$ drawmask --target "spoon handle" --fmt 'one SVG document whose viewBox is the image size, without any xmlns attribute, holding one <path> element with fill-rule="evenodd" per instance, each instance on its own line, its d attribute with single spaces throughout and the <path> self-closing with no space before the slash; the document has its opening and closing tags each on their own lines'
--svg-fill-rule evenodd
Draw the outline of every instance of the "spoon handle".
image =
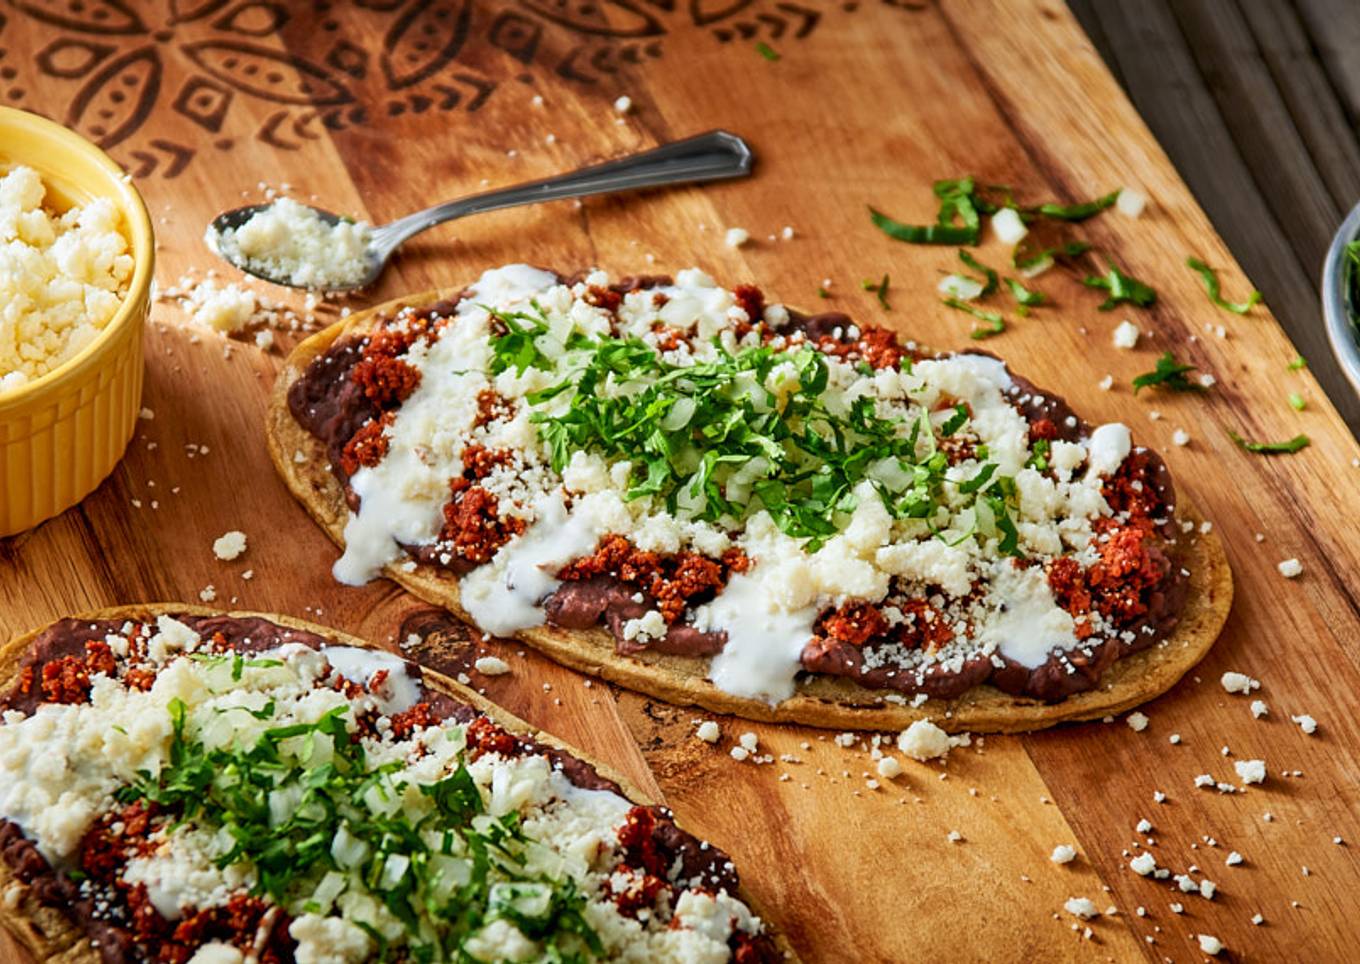
<svg viewBox="0 0 1360 964">
<path fill-rule="evenodd" d="M 438 224 L 468 215 L 539 202 L 619 192 L 651 187 L 741 177 L 750 173 L 754 157 L 748 145 L 738 136 L 719 130 L 673 142 L 652 150 L 583 168 L 569 173 L 447 202 L 412 214 L 375 229 L 373 241 L 384 255 L 413 235 Z"/>
</svg>

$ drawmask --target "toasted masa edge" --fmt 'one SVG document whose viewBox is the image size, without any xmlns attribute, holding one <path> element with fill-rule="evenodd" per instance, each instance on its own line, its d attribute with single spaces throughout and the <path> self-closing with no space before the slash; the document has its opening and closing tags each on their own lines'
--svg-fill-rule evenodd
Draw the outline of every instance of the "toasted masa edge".
<svg viewBox="0 0 1360 964">
<path fill-rule="evenodd" d="M 645 651 L 633 656 L 616 653 L 614 638 L 603 628 L 575 631 L 544 625 L 515 636 L 564 665 L 675 704 L 691 705 L 756 720 L 846 729 L 902 729 L 919 719 L 930 719 L 948 732 L 1010 733 L 1042 729 L 1062 722 L 1094 719 L 1124 711 L 1164 693 L 1207 654 L 1227 619 L 1233 596 L 1232 572 L 1217 532 L 1200 533 L 1178 562 L 1190 571 L 1185 609 L 1174 632 L 1162 642 L 1119 659 L 1104 672 L 1097 687 L 1054 703 L 1010 695 L 988 684 L 976 686 L 954 699 L 931 698 L 918 707 L 888 702 L 882 697 L 890 691 L 867 688 L 844 677 L 817 676 L 800 684 L 795 695 L 777 705 L 725 693 L 704 678 L 707 659 Z M 373 329 L 378 320 L 404 306 L 419 308 L 439 300 L 456 298 L 463 288 L 439 289 L 373 306 L 310 336 L 290 353 L 274 387 L 266 419 L 266 436 L 270 454 L 287 486 L 339 547 L 349 513 L 341 486 L 329 470 L 326 447 L 293 419 L 286 400 L 290 385 L 341 336 Z M 384 568 L 386 576 L 423 600 L 441 606 L 472 626 L 477 624 L 460 605 L 457 577 L 420 563 L 411 573 L 392 563 Z M 1198 519 L 1184 495 L 1177 495 L 1179 519 Z M 298 463 L 293 454 L 300 451 L 306 458 Z"/>
<path fill-rule="evenodd" d="M 77 922 L 58 909 L 41 903 L 4 860 L 0 860 L 0 924 L 39 960 L 51 964 L 101 964 L 102 958 Z M 617 784 L 625 796 L 635 804 L 658 805 L 657 801 L 618 771 L 532 725 L 447 676 L 421 664 L 422 682 L 472 707 L 511 732 L 565 752 L 591 765 L 602 777 Z M 153 620 L 158 616 L 180 614 L 264 619 L 278 625 L 315 634 L 334 644 L 392 652 L 343 631 L 280 614 L 239 610 L 225 611 L 195 604 L 167 603 L 145 603 L 99 609 L 70 616 L 79 620 Z M 22 661 L 34 640 L 49 627 L 45 626 L 17 637 L 0 648 L 0 692 L 8 692 L 17 682 Z M 736 895 L 765 923 L 776 946 L 788 962 L 801 961 L 782 931 L 776 928 L 743 884 Z"/>
</svg>

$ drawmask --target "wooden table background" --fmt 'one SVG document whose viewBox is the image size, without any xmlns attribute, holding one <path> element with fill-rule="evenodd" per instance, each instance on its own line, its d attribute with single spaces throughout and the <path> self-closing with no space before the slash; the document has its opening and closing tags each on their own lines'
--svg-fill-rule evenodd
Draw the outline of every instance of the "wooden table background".
<svg viewBox="0 0 1360 964">
<path fill-rule="evenodd" d="M 1322 258 L 1340 221 L 1360 199 L 1360 6 L 1351 0 L 1139 0 L 1134 4 L 1105 0 L 1069 0 L 1074 13 L 1236 257 L 1258 287 L 1351 428 L 1360 433 L 1360 400 L 1332 358 L 1322 323 L 1319 288 Z"/>
<path fill-rule="evenodd" d="M 987 345 L 1098 421 L 1121 419 L 1166 454 L 1182 488 L 1219 528 L 1237 573 L 1238 601 L 1226 632 L 1198 673 L 1145 709 L 1152 723 L 1140 734 L 1119 722 L 986 741 L 871 790 L 868 733 L 846 748 L 821 731 L 724 721 L 720 748 L 693 739 L 695 713 L 586 681 L 508 643 L 463 641 L 437 660 L 450 669 L 485 649 L 508 657 L 513 674 L 478 682 L 512 710 L 611 761 L 670 802 L 683 822 L 731 851 L 754 892 L 809 960 L 1198 960 L 1197 933 L 1217 934 L 1237 960 L 1353 960 L 1359 835 L 1356 692 L 1360 685 L 1356 443 L 1310 373 L 1286 370 L 1296 350 L 1264 310 L 1241 319 L 1215 311 L 1182 260 L 1191 252 L 1220 267 L 1230 297 L 1249 284 L 1067 9 L 1055 0 L 814 3 L 810 0 L 440 0 L 374 0 L 353 4 L 230 3 L 219 0 L 13 2 L 0 8 L 0 99 L 62 120 L 100 141 L 134 174 L 158 224 L 160 286 L 213 265 L 199 237 L 210 216 L 266 183 L 378 221 L 443 198 L 542 175 L 720 125 L 748 136 L 760 160 L 750 182 L 489 214 L 413 241 L 368 299 L 469 280 L 486 266 L 519 259 L 568 269 L 593 262 L 623 273 L 700 265 L 727 282 L 758 280 L 774 298 L 808 306 L 827 277 L 834 307 L 895 326 L 943 349 L 968 345 L 968 319 L 940 307 L 933 286 L 955 253 L 895 244 L 867 224 L 866 202 L 915 221 L 931 217 L 930 180 L 969 172 L 1017 186 L 1023 198 L 1079 200 L 1127 183 L 1143 186 L 1153 203 L 1139 221 L 1109 213 L 1078 231 L 1161 292 L 1157 308 L 1135 315 L 1146 336 L 1136 352 L 1114 351 L 1110 332 L 1125 313 L 1102 314 L 1074 276 L 1055 271 L 1038 282 L 1056 300 Z M 287 335 L 272 352 L 185 329 L 175 305 L 157 304 L 147 335 L 147 419 L 114 476 L 78 508 L 0 546 L 0 636 L 76 611 L 136 600 L 195 599 L 211 584 L 219 603 L 312 617 L 385 643 L 449 623 L 383 581 L 355 591 L 330 581 L 334 550 L 273 476 L 258 426 Z M 1168 347 L 1219 379 L 1205 396 L 1130 395 L 1128 381 Z M 1146 817 L 1159 864 L 1219 883 L 1212 902 L 1135 875 L 1125 866 Z M 1266 758 L 1269 781 L 1232 796 L 1193 788 L 1197 773 L 1233 781 L 1232 759 Z M 1272 439 L 1307 430 L 1314 446 L 1296 456 L 1271 459 L 1239 453 L 1226 430 Z M 1216 681 L 1229 668 L 1260 677 L 1271 714 L 1260 722 Z M 1089 941 L 1061 905 L 1080 895 L 1119 912 L 1092 921 Z M 251 540 L 246 556 L 228 565 L 212 557 L 212 539 L 239 527 Z M 780 762 L 736 763 L 725 750 L 746 729 Z M 892 274 L 888 313 L 858 282 Z M 737 251 L 722 244 L 725 227 L 747 227 L 755 241 Z M 1058 867 L 1047 856 L 1058 843 L 1077 845 L 1078 861 Z M 1274 567 L 1289 556 L 1302 560 L 1304 576 L 1287 582 Z M 1288 720 L 1305 712 L 1321 723 L 1311 738 Z M 1284 403 L 1291 391 L 1309 399 L 1301 415 Z M 610 105 L 626 93 L 636 108 L 622 117 Z M 1193 435 L 1186 448 L 1169 444 L 1175 427 Z M 1005 253 L 993 244 L 978 255 L 997 264 Z M 761 40 L 781 55 L 771 62 L 754 49 Z"/>
</svg>

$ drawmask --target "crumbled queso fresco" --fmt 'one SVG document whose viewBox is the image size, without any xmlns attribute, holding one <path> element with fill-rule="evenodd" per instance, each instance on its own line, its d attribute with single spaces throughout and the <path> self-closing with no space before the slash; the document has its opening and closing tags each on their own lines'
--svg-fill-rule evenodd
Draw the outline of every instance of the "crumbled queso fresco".
<svg viewBox="0 0 1360 964">
<path fill-rule="evenodd" d="M 232 262 L 272 278 L 286 279 L 293 286 L 324 290 L 353 286 L 365 276 L 367 263 L 366 252 L 373 228 L 366 222 L 343 219 L 333 224 L 328 223 L 313 209 L 288 198 L 280 198 L 258 212 L 241 225 L 218 233 L 209 228 L 207 243 Z"/>
<path fill-rule="evenodd" d="M 59 214 L 44 204 L 47 190 L 36 170 L 19 165 L 0 178 L 0 394 L 47 374 L 90 343 L 115 314 L 127 291 L 134 265 L 114 202 L 101 198 Z"/>
</svg>

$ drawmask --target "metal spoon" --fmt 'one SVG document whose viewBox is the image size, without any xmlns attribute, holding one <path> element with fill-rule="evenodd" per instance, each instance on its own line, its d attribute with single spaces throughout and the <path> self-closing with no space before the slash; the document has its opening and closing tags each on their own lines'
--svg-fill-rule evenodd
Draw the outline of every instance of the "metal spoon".
<svg viewBox="0 0 1360 964">
<path fill-rule="evenodd" d="M 645 188 L 741 177 L 750 174 L 754 155 L 742 138 L 719 129 L 650 150 L 549 178 L 504 188 L 433 206 L 372 229 L 367 251 L 367 270 L 361 281 L 330 290 L 347 290 L 368 286 L 378 278 L 395 249 L 411 237 L 434 226 L 469 215 L 540 202 L 620 192 Z M 238 228 L 269 204 L 247 206 L 222 213 L 213 220 L 208 235 L 210 239 L 229 228 Z M 280 285 L 293 286 L 287 278 L 272 277 L 235 260 L 214 245 L 214 250 L 241 270 Z M 330 225 L 343 219 L 334 213 L 313 208 Z"/>
</svg>

